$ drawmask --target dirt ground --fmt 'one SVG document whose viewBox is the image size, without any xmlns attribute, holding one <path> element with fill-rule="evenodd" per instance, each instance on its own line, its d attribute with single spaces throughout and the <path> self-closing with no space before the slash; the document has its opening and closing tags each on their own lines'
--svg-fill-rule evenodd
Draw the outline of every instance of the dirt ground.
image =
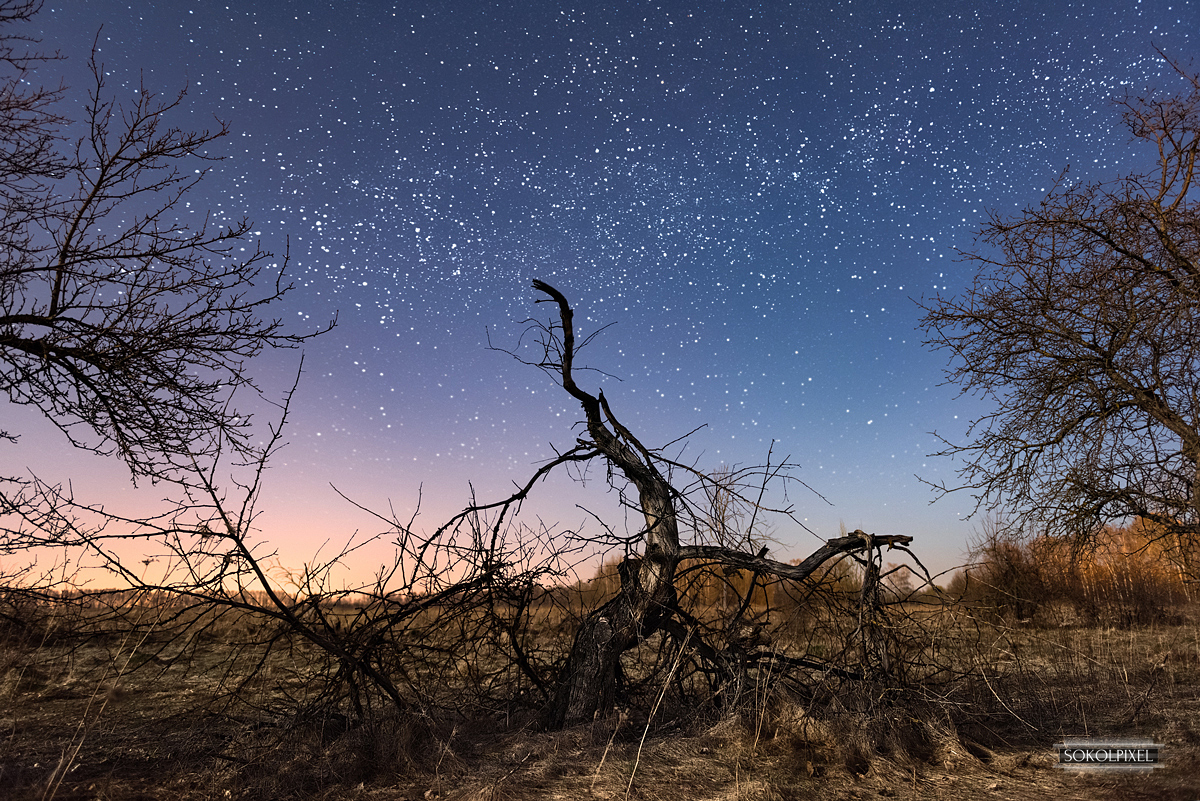
<svg viewBox="0 0 1200 801">
<path fill-rule="evenodd" d="M 1020 744 L 990 748 L 939 727 L 921 755 L 857 756 L 816 741 L 797 720 L 774 714 L 770 720 L 741 717 L 683 732 L 659 731 L 642 741 L 639 727 L 629 724 L 547 733 L 460 728 L 426 730 L 419 736 L 399 724 L 370 731 L 345 730 L 328 723 L 317 738 L 284 729 L 255 731 L 229 718 L 188 712 L 192 687 L 176 686 L 151 692 L 111 687 L 91 697 L 69 688 L 22 694 L 2 718 L 4 739 L 0 749 L 0 798 L 81 799 L 298 798 L 399 800 L 460 799 L 761 799 L 765 801 L 869 799 L 1024 799 L 1197 801 L 1200 793 L 1200 720 L 1192 716 L 1200 704 L 1180 704 L 1149 723 L 1163 731 L 1164 767 L 1147 773 L 1083 772 L 1057 769 L 1052 735 L 1043 748 Z M 60 784 L 50 790 L 47 779 L 64 760 L 71 764 Z M 382 773 L 373 769 L 370 760 L 386 763 Z M 169 705 L 179 712 L 163 715 Z"/>
<path fill-rule="evenodd" d="M 347 799 L 412 800 L 652 799 L 694 801 L 737 799 L 842 801 L 848 799 L 1024 799 L 1200 801 L 1200 629 L 1193 622 L 1140 629 L 996 630 L 991 679 L 938 696 L 945 688 L 923 688 L 922 705 L 895 705 L 886 720 L 848 713 L 832 717 L 824 706 L 810 716 L 797 698 L 776 698 L 714 721 L 679 710 L 659 716 L 652 731 L 635 711 L 562 732 L 544 732 L 510 718 L 437 719 L 383 713 L 361 726 L 336 713 L 319 719 L 270 711 L 280 684 L 264 680 L 256 691 L 231 676 L 218 644 L 189 661 L 146 655 L 138 668 L 113 679 L 119 647 L 91 645 L 64 653 L 0 651 L 0 799 L 112 799 Z M 1164 745 L 1163 767 L 1147 773 L 1073 772 L 1056 768 L 1053 745 L 1067 735 L 1146 738 Z M 303 684 L 303 670 L 292 670 L 290 680 Z M 237 704 L 230 704 L 230 687 L 238 686 Z"/>
</svg>

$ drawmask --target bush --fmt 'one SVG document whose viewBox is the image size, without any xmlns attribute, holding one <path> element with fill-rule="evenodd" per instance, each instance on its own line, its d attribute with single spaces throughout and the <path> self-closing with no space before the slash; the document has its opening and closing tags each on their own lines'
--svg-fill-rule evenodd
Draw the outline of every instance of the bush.
<svg viewBox="0 0 1200 801">
<path fill-rule="evenodd" d="M 1174 611 L 1191 598 L 1186 573 L 1167 541 L 1153 525 L 1138 520 L 1127 527 L 1106 527 L 1085 551 L 1061 539 L 1045 537 L 1024 540 L 1018 532 L 993 522 L 970 548 L 971 566 L 954 577 L 947 590 L 952 596 L 1010 622 L 1047 621 L 1053 608 L 1068 607 L 1083 623 L 1121 626 L 1142 625 L 1175 618 Z"/>
</svg>

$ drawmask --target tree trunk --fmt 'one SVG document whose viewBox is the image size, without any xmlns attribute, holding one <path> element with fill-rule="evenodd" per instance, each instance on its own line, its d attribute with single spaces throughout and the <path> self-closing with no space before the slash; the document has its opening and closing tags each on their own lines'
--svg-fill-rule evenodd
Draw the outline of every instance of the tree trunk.
<svg viewBox="0 0 1200 801">
<path fill-rule="evenodd" d="M 890 662 L 885 631 L 882 616 L 882 608 L 879 565 L 877 559 L 876 547 L 873 536 L 856 531 L 863 538 L 867 557 L 862 583 L 859 607 L 859 633 L 861 638 L 862 662 L 865 677 L 876 680 L 885 680 L 890 672 Z"/>
<path fill-rule="evenodd" d="M 648 595 L 623 591 L 617 597 L 588 617 L 579 630 L 565 668 L 559 680 L 548 718 L 550 728 L 559 729 L 591 721 L 598 715 L 612 709 L 619 684 L 621 655 L 635 645 L 642 638 L 658 628 L 663 616 L 654 612 Z"/>
<path fill-rule="evenodd" d="M 561 328 L 561 340 L 556 363 L 547 358 L 560 375 L 563 388 L 582 404 L 591 445 L 637 488 L 645 521 L 643 554 L 637 569 L 622 574 L 622 587 L 618 597 L 588 618 L 579 631 L 550 710 L 549 723 L 555 728 L 591 721 L 596 714 L 611 707 L 622 653 L 657 629 L 660 621 L 674 609 L 674 573 L 679 551 L 678 525 L 672 487 L 656 468 L 652 455 L 614 415 L 601 390 L 595 397 L 577 386 L 572 371 L 575 346 L 572 308 L 560 291 L 541 281 L 534 281 L 533 287 L 549 296 L 558 306 Z"/>
</svg>

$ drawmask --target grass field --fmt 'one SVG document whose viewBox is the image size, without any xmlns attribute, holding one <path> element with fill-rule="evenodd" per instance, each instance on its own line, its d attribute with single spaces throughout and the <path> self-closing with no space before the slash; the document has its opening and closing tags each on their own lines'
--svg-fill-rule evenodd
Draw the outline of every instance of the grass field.
<svg viewBox="0 0 1200 801">
<path fill-rule="evenodd" d="M 192 798 L 465 799 L 645 798 L 650 799 L 1057 798 L 1068 799 L 1147 798 L 1184 801 L 1200 797 L 1200 628 L 1195 607 L 1153 624 L 1124 627 L 1009 623 L 966 606 L 908 606 L 896 617 L 893 656 L 909 666 L 905 680 L 884 684 L 833 680 L 813 672 L 802 680 L 774 681 L 769 659 L 735 710 L 686 707 L 673 688 L 683 672 L 678 663 L 653 673 L 651 646 L 629 654 L 630 684 L 640 671 L 659 682 L 603 720 L 558 733 L 537 730 L 534 701 L 489 707 L 486 693 L 456 709 L 452 701 L 404 710 L 377 706 L 357 720 L 320 701 L 325 673 L 311 646 L 266 634 L 271 624 L 246 615 L 225 618 L 184 638 L 147 628 L 138 633 L 77 636 L 46 626 L 8 637 L 0 654 L 0 796 L 5 798 L 110 799 Z M 1165 744 L 1164 767 L 1150 774 L 1072 773 L 1055 769 L 1052 745 L 1066 736 L 1145 738 Z M 755 648 L 762 652 L 815 654 L 829 629 L 776 618 Z M 440 686 L 429 698 L 451 699 L 488 679 L 486 666 L 464 662 L 426 679 Z M 551 651 L 569 647 L 560 616 L 547 616 L 530 632 Z"/>
</svg>

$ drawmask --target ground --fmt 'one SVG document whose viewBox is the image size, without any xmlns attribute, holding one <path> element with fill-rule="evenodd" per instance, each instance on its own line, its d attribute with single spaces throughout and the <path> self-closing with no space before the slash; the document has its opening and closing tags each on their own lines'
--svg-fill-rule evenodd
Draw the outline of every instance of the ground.
<svg viewBox="0 0 1200 801">
<path fill-rule="evenodd" d="M 514 799 L 820 799 L 1026 799 L 1195 801 L 1200 798 L 1200 627 L 1190 615 L 1159 624 L 1124 628 L 1071 626 L 1040 628 L 997 622 L 973 629 L 974 652 L 960 645 L 950 656 L 960 669 L 951 681 L 915 683 L 867 710 L 851 710 L 848 698 L 805 698 L 780 688 L 725 715 L 658 709 L 650 727 L 646 709 L 621 710 L 593 724 L 558 732 L 540 731 L 531 719 L 504 713 L 462 715 L 377 710 L 358 723 L 337 712 L 282 713 L 307 685 L 303 650 L 286 651 L 252 675 L 239 675 L 219 638 L 183 653 L 171 642 L 134 647 L 117 638 L 56 645 L 8 645 L 0 650 L 0 799 L 64 799 Z M 1148 773 L 1068 772 L 1055 767 L 1055 741 L 1084 735 L 1146 738 L 1164 744 L 1164 767 Z"/>
</svg>

